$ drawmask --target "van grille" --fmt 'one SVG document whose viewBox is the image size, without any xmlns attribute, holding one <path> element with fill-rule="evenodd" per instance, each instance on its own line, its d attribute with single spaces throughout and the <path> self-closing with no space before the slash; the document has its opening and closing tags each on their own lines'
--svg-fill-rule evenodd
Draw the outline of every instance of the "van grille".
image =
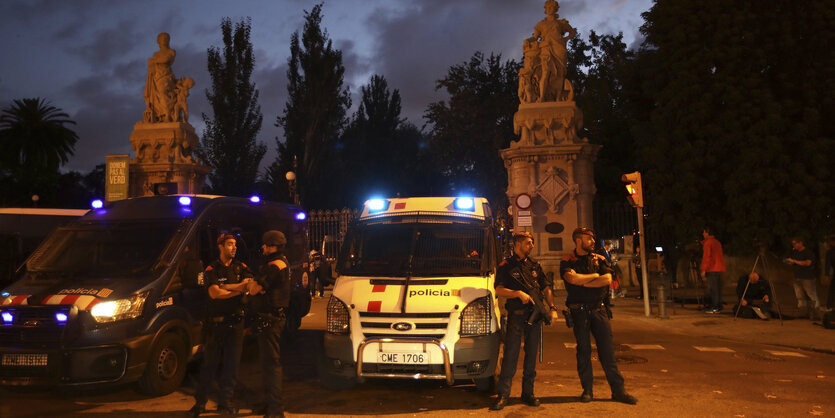
<svg viewBox="0 0 835 418">
<path fill-rule="evenodd" d="M 446 334 L 449 324 L 450 313 L 402 313 L 360 312 L 361 327 L 366 338 L 429 338 L 442 339 Z M 394 331 L 393 325 L 400 322 L 406 322 L 414 325 L 411 329 L 404 331 Z"/>
</svg>

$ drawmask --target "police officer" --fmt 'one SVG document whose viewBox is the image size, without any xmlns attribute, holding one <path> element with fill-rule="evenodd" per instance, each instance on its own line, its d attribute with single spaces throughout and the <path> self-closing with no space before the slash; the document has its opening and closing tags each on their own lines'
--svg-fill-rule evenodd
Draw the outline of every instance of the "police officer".
<svg viewBox="0 0 835 418">
<path fill-rule="evenodd" d="M 311 250 L 309 254 L 308 262 L 305 266 L 305 273 L 308 277 L 308 285 L 312 298 L 316 298 L 317 293 L 318 291 L 318 297 L 323 297 L 324 293 L 324 286 L 330 282 L 330 267 L 327 261 L 323 259 L 322 254 L 315 250 Z"/>
<path fill-rule="evenodd" d="M 637 404 L 637 399 L 626 392 L 624 386 L 624 380 L 617 367 L 614 357 L 611 326 L 609 320 L 612 312 L 604 303 L 612 278 L 612 270 L 602 255 L 593 253 L 595 238 L 594 233 L 591 229 L 582 227 L 574 230 L 572 235 L 575 245 L 575 250 L 560 262 L 560 273 L 564 281 L 567 292 L 566 304 L 570 313 L 577 345 L 577 367 L 583 390 L 580 402 L 590 402 L 593 398 L 593 374 L 591 362 L 591 346 L 590 337 L 593 335 L 597 345 L 598 356 L 611 389 L 613 400 L 629 404 Z"/>
<path fill-rule="evenodd" d="M 242 297 L 252 279 L 253 275 L 244 263 L 234 259 L 237 250 L 235 236 L 223 233 L 217 240 L 220 258 L 211 263 L 204 272 L 204 281 L 208 289 L 209 300 L 207 317 L 204 326 L 205 337 L 204 356 L 200 372 L 200 377 L 195 395 L 195 404 L 190 411 L 193 416 L 198 416 L 206 411 L 205 407 L 219 364 L 223 364 L 218 381 L 219 387 L 217 412 L 228 414 L 236 414 L 238 410 L 230 405 L 242 351 L 244 332 Z"/>
<path fill-rule="evenodd" d="M 515 233 L 513 237 L 514 253 L 501 262 L 497 270 L 495 291 L 497 296 L 506 298 L 507 327 L 502 365 L 497 388 L 497 399 L 491 410 L 502 410 L 507 403 L 510 392 L 512 380 L 515 374 L 522 340 L 524 337 L 525 353 L 521 401 L 531 406 L 539 406 L 540 400 L 534 396 L 534 385 L 536 358 L 541 342 L 542 320 L 530 325 L 527 322 L 534 310 L 531 296 L 524 291 L 525 287 L 521 284 L 522 274 L 534 280 L 539 287 L 551 309 L 550 313 L 552 322 L 557 316 L 557 310 L 553 303 L 552 282 L 544 273 L 539 263 L 529 257 L 534 245 L 532 236 L 528 233 Z"/>
<path fill-rule="evenodd" d="M 286 311 L 289 305 L 290 293 L 290 277 L 287 259 L 283 256 L 287 238 L 280 231 L 270 230 L 262 236 L 262 251 L 268 262 L 261 268 L 257 281 L 252 282 L 249 287 L 250 293 L 254 295 L 251 305 L 256 316 L 253 330 L 256 335 L 259 348 L 259 357 L 264 386 L 265 402 L 263 406 L 253 409 L 254 413 L 263 414 L 267 417 L 283 416 L 283 405 L 281 396 L 282 374 L 279 343 L 282 331 L 285 327 Z"/>
</svg>

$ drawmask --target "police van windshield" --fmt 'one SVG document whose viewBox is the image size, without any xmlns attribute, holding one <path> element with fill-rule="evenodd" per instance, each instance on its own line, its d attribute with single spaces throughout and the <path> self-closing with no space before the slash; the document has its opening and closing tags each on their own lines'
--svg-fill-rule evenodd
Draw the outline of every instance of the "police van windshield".
<svg viewBox="0 0 835 418">
<path fill-rule="evenodd" d="M 381 223 L 358 226 L 348 235 L 343 246 L 339 264 L 341 274 L 353 276 L 370 276 L 403 277 L 407 275 L 415 277 L 461 276 L 482 276 L 488 274 L 490 270 L 489 259 L 491 255 L 487 243 L 488 231 L 486 226 L 471 224 L 407 224 Z"/>
<path fill-rule="evenodd" d="M 166 221 L 162 222 L 101 223 L 82 225 L 58 229 L 50 235 L 27 261 L 27 273 L 31 279 L 68 278 L 106 278 L 141 277 L 149 275 L 156 268 L 164 267 L 162 260 L 172 253 L 171 243 L 182 221 Z"/>
</svg>

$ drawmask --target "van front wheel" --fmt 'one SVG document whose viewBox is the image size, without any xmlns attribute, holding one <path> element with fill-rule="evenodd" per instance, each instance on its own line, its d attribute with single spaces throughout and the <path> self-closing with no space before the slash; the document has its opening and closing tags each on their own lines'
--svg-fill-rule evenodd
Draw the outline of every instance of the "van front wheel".
<svg viewBox="0 0 835 418">
<path fill-rule="evenodd" d="M 140 391 L 149 395 L 158 396 L 169 394 L 178 388 L 181 384 L 186 372 L 186 346 L 181 337 L 175 333 L 165 333 L 157 340 L 153 347 L 144 373 L 139 382 Z"/>
</svg>

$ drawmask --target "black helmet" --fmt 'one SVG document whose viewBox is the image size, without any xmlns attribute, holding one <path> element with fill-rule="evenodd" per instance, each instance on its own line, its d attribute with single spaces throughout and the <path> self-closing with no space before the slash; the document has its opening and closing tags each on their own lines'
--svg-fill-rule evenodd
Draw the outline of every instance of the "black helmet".
<svg viewBox="0 0 835 418">
<path fill-rule="evenodd" d="M 282 246 L 286 245 L 287 241 L 285 236 L 281 231 L 271 230 L 264 233 L 262 239 L 262 244 L 269 246 Z"/>
</svg>

